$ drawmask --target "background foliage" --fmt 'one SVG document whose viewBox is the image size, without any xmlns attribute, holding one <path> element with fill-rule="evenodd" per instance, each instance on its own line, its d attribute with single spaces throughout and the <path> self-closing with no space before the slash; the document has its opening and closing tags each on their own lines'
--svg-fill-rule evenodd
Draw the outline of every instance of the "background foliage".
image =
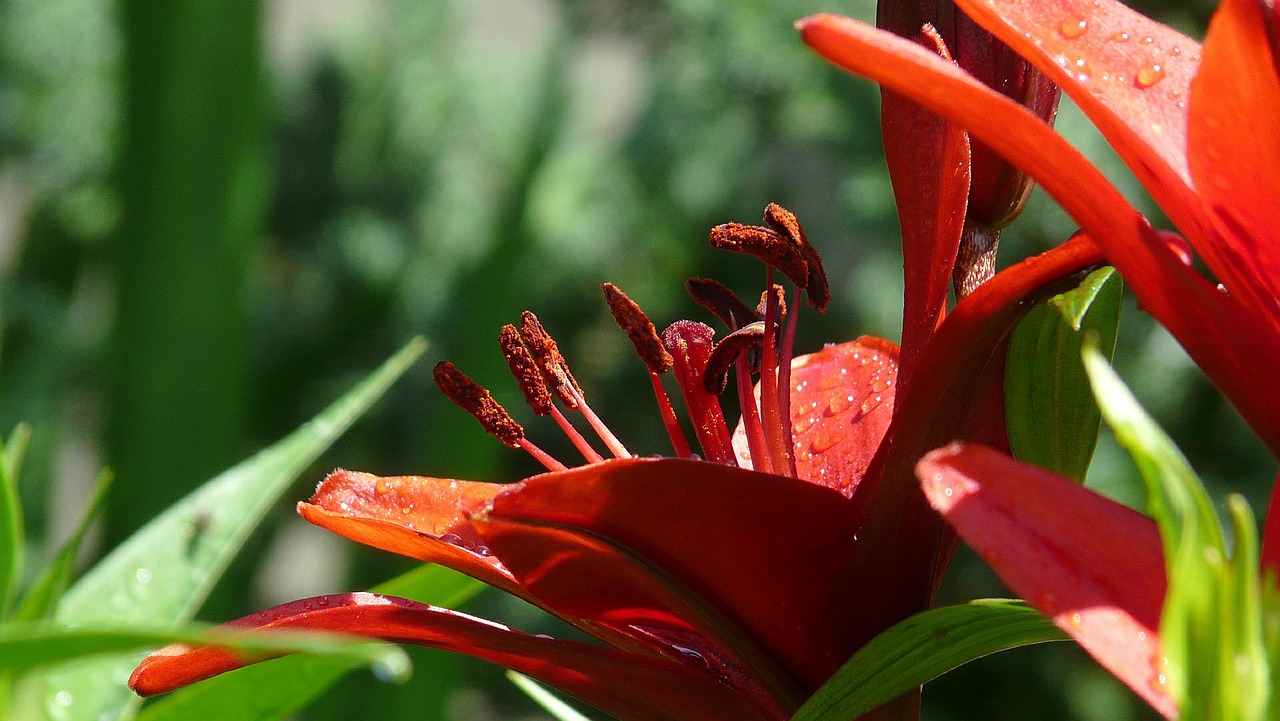
<svg viewBox="0 0 1280 721">
<path fill-rule="evenodd" d="M 893 204 L 879 149 L 876 89 L 826 67 L 799 44 L 790 22 L 820 9 L 871 18 L 872 0 L 713 2 L 709 0 L 491 0 L 481 3 L 404 0 L 274 0 L 221 3 L 84 0 L 0 0 L 0 431 L 26 420 L 35 429 L 19 488 L 29 510 L 29 553 L 46 558 L 70 532 L 102 465 L 118 477 L 92 547 L 100 554 L 201 482 L 293 429 L 414 334 L 429 337 L 431 361 L 449 357 L 515 408 L 518 396 L 495 344 L 497 328 L 530 307 L 557 336 L 599 411 L 634 450 L 657 453 L 665 448 L 642 370 L 599 298 L 599 282 L 620 284 L 660 323 L 699 314 L 681 290 L 685 277 L 714 275 L 745 292 L 763 284 L 753 264 L 713 253 L 704 243 L 707 228 L 722 221 L 756 222 L 766 201 L 795 210 L 826 257 L 836 299 L 832 311 L 801 324 L 803 348 L 866 333 L 898 337 L 902 276 Z M 1116 365 L 1208 481 L 1244 491 L 1259 508 L 1272 470 L 1268 456 L 1177 347 L 1128 302 Z M 1148 712 L 1076 650 L 1061 644 L 982 660 L 931 685 L 925 695 L 927 718 L 1145 718 Z M 433 390 L 423 363 L 327 457 L 326 463 L 379 472 L 512 480 L 534 468 L 493 441 Z M 200 615 L 216 621 L 300 595 L 372 586 L 407 565 L 308 528 L 282 506 Z M 538 714 L 493 668 L 417 651 L 417 679 L 405 686 L 378 684 L 361 672 L 306 713 L 306 718 L 516 718 Z M 1074 226 L 1039 195 L 1006 236 L 1001 264 L 1065 239 Z M 1130 503 L 1142 498 L 1135 471 L 1105 436 L 1088 482 Z M 1141 204 L 1140 190 L 1066 102 L 1058 124 Z M 983 567 L 962 554 L 943 592 L 949 601 L 1002 593 Z M 1211 5 L 1151 1 L 1141 8 L 1199 37 Z M 489 593 L 474 608 L 529 630 L 545 622 L 512 600 Z M 533 438 L 554 452 L 567 450 L 547 424 L 528 424 Z"/>
</svg>

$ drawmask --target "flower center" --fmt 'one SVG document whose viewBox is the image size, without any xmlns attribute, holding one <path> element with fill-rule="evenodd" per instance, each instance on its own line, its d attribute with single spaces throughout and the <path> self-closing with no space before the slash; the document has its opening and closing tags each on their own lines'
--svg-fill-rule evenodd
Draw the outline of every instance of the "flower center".
<svg viewBox="0 0 1280 721">
<path fill-rule="evenodd" d="M 823 312 L 830 298 L 822 263 L 793 214 L 773 203 L 765 210 L 766 227 L 729 223 L 712 228 L 709 239 L 713 247 L 752 255 L 766 264 L 766 290 L 754 310 L 727 288 L 713 280 L 693 279 L 685 286 L 693 298 L 727 325 L 730 332 L 716 343 L 714 329 L 702 323 L 679 319 L 660 334 L 638 305 L 612 283 L 601 286 L 611 312 L 647 366 L 659 409 L 677 457 L 694 457 L 660 376 L 671 370 L 680 389 L 693 431 L 704 458 L 717 463 L 746 466 L 772 473 L 797 477 L 790 404 L 790 381 L 800 290 L 804 289 L 810 305 Z M 556 344 L 532 312 L 523 312 L 520 326 L 506 325 L 500 332 L 499 344 L 527 403 L 538 416 L 551 416 L 589 464 L 604 458 L 556 405 L 578 412 L 614 458 L 631 458 L 631 454 L 591 409 Z M 550 470 L 562 470 L 567 466 L 530 442 L 521 427 L 486 391 L 446 360 L 436 366 L 435 381 L 445 395 L 476 418 L 486 430 L 507 445 L 523 449 Z M 719 397 L 727 388 L 729 370 L 733 370 L 750 457 L 735 453 Z M 773 282 L 775 269 L 793 284 L 789 304 L 783 300 L 787 290 Z M 760 377 L 758 394 L 752 385 L 752 375 Z"/>
</svg>

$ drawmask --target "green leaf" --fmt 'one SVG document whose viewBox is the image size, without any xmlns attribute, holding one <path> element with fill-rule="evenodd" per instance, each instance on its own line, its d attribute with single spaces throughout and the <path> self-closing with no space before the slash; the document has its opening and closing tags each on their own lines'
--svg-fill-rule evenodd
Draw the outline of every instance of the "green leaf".
<svg viewBox="0 0 1280 721">
<path fill-rule="evenodd" d="M 515 685 L 550 715 L 559 721 L 590 721 L 587 717 L 579 712 L 548 689 L 527 676 L 514 671 L 507 670 L 505 676 Z"/>
<path fill-rule="evenodd" d="M 301 472 L 314 462 L 387 388 L 424 350 L 425 342 L 417 338 L 353 390 L 289 436 L 242 463 L 222 473 L 154 519 L 108 555 L 67 592 L 58 608 L 57 621 L 68 624 L 151 624 L 181 622 L 191 617 L 264 515 Z M 55 719 L 115 719 L 136 705 L 136 697 L 122 684 L 140 657 L 130 654 L 102 659 L 92 659 L 52 670 L 47 681 L 50 695 L 73 699 L 69 704 L 50 704 Z"/>
<path fill-rule="evenodd" d="M 831 721 L 855 718 L 882 705 L 963 664 L 989 654 L 1030 644 L 1068 639 L 1067 635 L 1037 611 L 1019 600 L 983 599 L 961 605 L 941 607 L 919 613 L 897 624 L 874 638 L 843 665 L 792 717 L 792 721 Z"/>
<path fill-rule="evenodd" d="M 1010 341 L 1005 374 L 1006 425 L 1011 448 L 1016 458 L 1083 482 L 1096 446 L 1100 416 L 1089 390 L 1089 382 L 1079 357 L 1086 337 L 1093 336 L 1109 358 L 1115 347 L 1123 285 L 1119 275 L 1109 266 L 1090 273 L 1079 287 L 1053 297 L 1031 309 L 1016 327 Z"/>
<path fill-rule="evenodd" d="M 75 570 L 77 555 L 93 520 L 97 517 L 104 503 L 113 478 L 111 472 L 103 471 L 99 475 L 91 501 L 83 513 L 74 532 L 51 562 L 42 571 L 25 594 L 14 615 L 14 620 L 21 622 L 42 620 L 51 618 L 68 586 Z"/>
<path fill-rule="evenodd" d="M 17 478 L 21 455 L 29 434 L 25 426 L 19 426 L 13 433 L 8 443 L 0 446 L 0 621 L 7 619 L 22 574 L 23 554 L 25 539 L 21 501 L 18 495 Z"/>
<path fill-rule="evenodd" d="M 83 657 L 181 643 L 205 645 L 214 644 L 255 655 L 274 655 L 282 653 L 304 653 L 331 656 L 353 664 L 371 664 L 390 677 L 406 679 L 410 668 L 408 658 L 401 649 L 393 644 L 340 634 L 305 632 L 265 632 L 248 634 L 196 624 L 178 628 L 114 627 L 71 627 L 42 623 L 10 625 L 0 636 L 0 671 L 19 672 Z"/>
<path fill-rule="evenodd" d="M 1161 617 L 1160 635 L 1168 667 L 1161 669 L 1184 720 L 1249 721 L 1263 718 L 1268 696 L 1268 671 L 1263 635 L 1261 590 L 1257 575 L 1258 551 L 1253 519 L 1242 499 L 1229 499 L 1236 548 L 1234 557 L 1229 554 L 1222 529 L 1205 487 L 1175 445 L 1144 411 L 1098 350 L 1086 345 L 1083 357 L 1101 412 L 1120 444 L 1131 455 L 1148 490 L 1148 510 L 1159 525 L 1170 584 Z"/>
<path fill-rule="evenodd" d="M 216 677 L 165 696 L 145 706 L 137 721 L 179 721 L 205 717 L 215 708 L 220 721 L 271 721 L 288 717 L 316 698 L 356 666 L 355 662 L 333 657 L 291 656 L 251 666 Z M 455 608 L 475 595 L 486 586 L 478 581 L 443 566 L 425 565 L 373 588 L 373 592 L 399 596 L 443 607 Z"/>
</svg>

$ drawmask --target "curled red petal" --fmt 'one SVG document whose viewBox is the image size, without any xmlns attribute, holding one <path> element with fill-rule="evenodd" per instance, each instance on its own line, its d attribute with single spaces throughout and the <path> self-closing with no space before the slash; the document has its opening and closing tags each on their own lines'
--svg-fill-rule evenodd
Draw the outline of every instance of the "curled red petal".
<svg viewBox="0 0 1280 721">
<path fill-rule="evenodd" d="M 897 390 L 899 350 L 893 342 L 865 335 L 854 341 L 830 345 L 815 353 L 793 359 L 790 382 L 792 387 L 790 407 L 797 471 L 800 478 L 850 496 L 863 477 L 889 426 Z M 749 466 L 750 456 L 744 423 L 739 423 L 732 440 L 742 466 Z"/>
<path fill-rule="evenodd" d="M 1033 3 L 996 3 L 979 0 L 956 0 L 973 19 L 1051 77 L 1086 113 L 1173 221 L 1184 229 L 1204 226 L 1204 217 L 1188 170 L 1187 135 L 1189 88 L 1201 58 L 1198 42 L 1113 0 L 1039 0 Z"/>
<path fill-rule="evenodd" d="M 332 473 L 320 484 L 310 501 L 298 504 L 298 512 L 311 523 L 362 544 L 420 560 L 444 565 L 517 595 L 526 595 L 498 559 L 488 552 L 467 515 L 491 500 L 504 485 L 415 476 L 381 477 L 366 473 L 339 470 Z"/>
<path fill-rule="evenodd" d="M 952 445 L 926 455 L 916 468 L 928 500 L 1012 589 L 1042 611 L 1117 677 L 1168 718 L 1178 713 L 1157 666 L 1162 656 L 1158 633 L 1160 614 L 1167 587 L 1161 541 L 1154 521 L 1056 474 L 1017 461 L 984 447 Z"/>
<path fill-rule="evenodd" d="M 965 126 L 973 136 L 1026 171 L 1100 244 L 1148 311 L 1176 337 L 1274 453 L 1280 453 L 1280 384 L 1269 383 L 1263 370 L 1280 366 L 1280 337 L 1272 320 L 1249 312 L 1238 300 L 1219 292 L 1183 260 L 1182 255 L 1166 234 L 1157 233 L 1080 153 L 1039 119 L 919 46 L 847 18 L 823 15 L 802 20 L 798 25 L 806 42 L 831 62 L 876 81 Z"/>
<path fill-rule="evenodd" d="M 627 573 L 667 579 L 677 593 L 693 593 L 684 599 L 703 617 L 722 617 L 748 633 L 809 690 L 816 688 L 846 657 L 834 652 L 821 624 L 813 622 L 825 608 L 859 522 L 858 510 L 838 492 L 794 479 L 708 463 L 679 460 L 632 460 L 607 461 L 567 472 L 534 477 L 496 497 L 484 520 L 475 522 L 489 544 L 526 588 L 545 599 L 549 593 L 572 605 L 574 614 L 590 617 L 608 614 Z M 721 637 L 713 627 L 707 633 L 749 671 L 768 660 L 740 647 L 737 634 Z M 606 561 L 620 569 L 604 583 L 597 579 L 593 545 L 602 544 L 631 561 L 624 565 Z M 771 672 L 765 676 L 777 698 L 788 694 Z M 546 535 L 547 528 L 583 540 L 567 547 L 560 536 Z M 696 618 L 685 620 L 696 629 L 706 622 Z"/>
<path fill-rule="evenodd" d="M 1209 250 L 1200 248 L 1194 237 L 1188 238 L 1232 294 L 1271 320 L 1275 332 L 1280 332 L 1280 201 L 1280 80 L 1277 76 L 1277 58 L 1269 36 L 1266 4 L 1257 0 L 1223 0 L 1212 20 L 1203 50 L 1204 60 L 1191 87 L 1188 150 L 1191 174 L 1217 232 Z"/>
<path fill-rule="evenodd" d="M 708 721 L 782 718 L 752 704 L 747 697 L 703 670 L 669 659 L 634 655 L 611 648 L 534 636 L 468 615 L 399 598 L 366 593 L 350 593 L 295 601 L 228 624 L 259 629 L 303 629 L 348 633 L 463 653 L 511 668 L 565 692 L 621 719 L 650 720 L 700 719 Z M 249 661 L 216 647 L 167 646 L 146 658 L 132 674 L 129 685 L 142 696 L 166 692 L 246 665 Z"/>
</svg>

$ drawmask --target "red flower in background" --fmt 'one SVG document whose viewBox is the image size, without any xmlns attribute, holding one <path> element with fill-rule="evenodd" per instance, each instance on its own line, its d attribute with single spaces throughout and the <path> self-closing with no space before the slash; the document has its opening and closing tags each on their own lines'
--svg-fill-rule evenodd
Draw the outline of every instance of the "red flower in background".
<svg viewBox="0 0 1280 721">
<path fill-rule="evenodd" d="M 843 17 L 815 16 L 798 24 L 806 42 L 833 63 L 881 83 L 957 123 L 1038 180 L 1102 248 L 1134 290 L 1144 308 L 1167 327 L 1274 453 L 1280 452 L 1280 388 L 1271 377 L 1280 360 L 1280 141 L 1280 9 L 1264 0 L 1225 0 L 1215 15 L 1204 46 L 1111 0 L 1053 0 L 1049 2 L 958 0 L 967 13 L 1054 79 L 1095 123 L 1182 234 L 1155 231 L 1083 157 L 1041 121 L 920 47 Z M 1177 713 L 1162 681 L 1157 630 L 1167 582 L 1155 523 L 1087 490 L 984 448 L 956 446 L 940 450 L 921 463 L 919 472 L 932 501 L 1013 589 L 1050 615 L 1108 668 L 1167 716 Z M 1274 495 L 1262 548 L 1265 567 L 1280 567 L 1280 518 Z M 1213 281 L 1192 267 L 1192 251 L 1200 256 Z"/>
<path fill-rule="evenodd" d="M 867 337 L 792 359 L 800 288 L 819 309 L 828 299 L 820 262 L 791 213 L 770 205 L 767 228 L 728 224 L 712 229 L 712 244 L 757 255 L 797 286 L 785 307 L 771 268 L 761 308 L 752 309 L 711 281 L 690 281 L 690 292 L 732 328 L 717 344 L 708 326 L 680 320 L 658 337 L 638 307 L 612 286 L 604 286 L 611 309 L 649 367 L 660 408 L 679 459 L 634 458 L 591 412 L 554 343 L 531 314 L 501 332 L 501 346 L 532 409 L 560 423 L 588 462 L 570 469 L 536 447 L 491 396 L 446 362 L 437 366 L 437 384 L 503 442 L 529 451 L 549 472 L 507 485 L 421 477 L 381 477 L 338 470 L 298 510 L 310 521 L 361 543 L 454 568 L 529 601 L 603 642 L 598 645 L 533 636 L 453 611 L 371 594 L 342 594 L 293 602 L 232 623 L 242 627 L 335 630 L 454 650 L 506 665 L 624 719 L 785 719 L 863 643 L 899 619 L 925 607 L 952 547 L 942 522 L 929 511 L 910 473 L 921 453 L 953 438 L 998 436 L 999 373 L 1001 341 L 1028 301 L 1054 282 L 1099 262 L 1099 251 L 1083 238 L 1009 269 L 968 296 L 928 340 L 906 385 L 897 368 L 897 346 Z M 219 649 L 177 646 L 153 653 L 134 673 L 130 685 L 142 694 L 160 693 L 241 666 L 245 661 Z M 673 368 L 704 460 L 692 457 L 658 375 Z M 732 366 L 744 418 L 731 437 L 718 400 Z M 556 404 L 580 411 L 614 457 L 604 460 L 563 415 Z M 920 520 L 920 526 L 901 528 L 902 545 L 869 548 L 862 534 Z M 905 719 L 917 714 L 913 697 L 887 713 Z M 912 588 L 912 605 L 904 606 L 887 589 Z M 749 374 L 758 363 L 762 379 L 754 393 Z"/>
</svg>

